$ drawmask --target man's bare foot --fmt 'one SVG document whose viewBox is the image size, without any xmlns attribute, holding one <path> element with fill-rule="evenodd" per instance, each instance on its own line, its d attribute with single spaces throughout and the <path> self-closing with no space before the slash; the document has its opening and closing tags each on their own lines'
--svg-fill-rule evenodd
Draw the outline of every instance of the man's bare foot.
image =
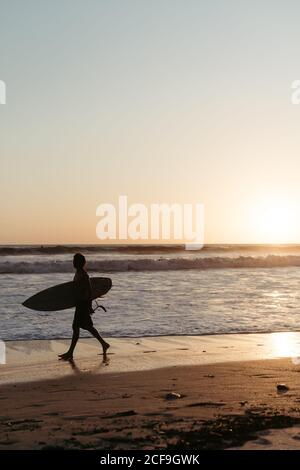
<svg viewBox="0 0 300 470">
<path fill-rule="evenodd" d="M 61 360 L 65 360 L 68 361 L 69 359 L 69 361 L 73 360 L 73 355 L 71 353 L 67 352 L 66 353 L 58 355 Z"/>
<path fill-rule="evenodd" d="M 110 344 L 106 342 L 105 341 L 102 345 L 103 351 L 103 356 L 105 356 L 107 352 L 108 348 L 109 350 Z"/>
</svg>

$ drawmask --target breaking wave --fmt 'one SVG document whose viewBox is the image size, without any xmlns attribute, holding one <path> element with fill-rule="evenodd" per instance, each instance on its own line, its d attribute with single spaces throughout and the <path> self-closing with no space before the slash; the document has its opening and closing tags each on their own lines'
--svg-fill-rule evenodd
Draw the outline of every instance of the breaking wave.
<svg viewBox="0 0 300 470">
<path fill-rule="evenodd" d="M 285 267 L 295 267 L 300 266 L 300 255 L 269 255 L 265 256 L 239 256 L 233 257 L 223 256 L 182 258 L 178 257 L 174 258 L 161 258 L 151 259 L 147 258 L 131 259 L 114 259 L 88 260 L 89 271 L 102 272 L 150 271 L 195 270 L 217 269 L 238 268 L 262 268 Z M 0 260 L 0 274 L 23 274 L 46 273 L 68 273 L 73 272 L 72 262 L 60 260 L 48 261 L 39 260 L 33 261 L 8 261 Z"/>
</svg>

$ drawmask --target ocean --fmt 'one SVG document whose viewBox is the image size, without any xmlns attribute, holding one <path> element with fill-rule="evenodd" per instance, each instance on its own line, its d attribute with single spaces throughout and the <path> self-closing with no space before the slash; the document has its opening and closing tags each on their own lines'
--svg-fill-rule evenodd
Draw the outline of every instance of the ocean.
<svg viewBox="0 0 300 470">
<path fill-rule="evenodd" d="M 300 246 L 234 245 L 209 245 L 198 251 L 185 251 L 183 246 L 102 247 L 89 245 L 85 246 L 0 246 L 0 263 L 1 315 L 0 340 L 11 340 L 69 338 L 72 334 L 73 310 L 54 312 L 34 312 L 22 306 L 24 300 L 38 291 L 73 278 L 72 256 L 75 251 L 82 251 L 87 257 L 89 276 L 102 275 L 112 277 L 113 289 L 100 301 L 108 311 L 97 310 L 93 316 L 94 323 L 104 337 L 134 337 L 172 335 L 196 335 L 261 332 L 300 331 Z M 85 331 L 81 336 L 90 336 Z"/>
</svg>

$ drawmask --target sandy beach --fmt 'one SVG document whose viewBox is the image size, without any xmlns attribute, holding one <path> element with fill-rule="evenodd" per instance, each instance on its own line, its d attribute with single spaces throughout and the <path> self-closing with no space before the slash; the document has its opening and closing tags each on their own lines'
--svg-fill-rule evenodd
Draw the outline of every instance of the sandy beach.
<svg viewBox="0 0 300 470">
<path fill-rule="evenodd" d="M 158 449 L 227 449 L 231 448 L 260 449 L 300 449 L 300 366 L 296 357 L 300 336 L 297 332 L 260 335 L 233 335 L 198 337 L 133 338 L 112 340 L 111 353 L 104 363 L 93 340 L 81 340 L 74 363 L 66 363 L 57 360 L 56 354 L 66 349 L 67 340 L 53 341 L 7 342 L 7 365 L 1 365 L 0 401 L 1 405 L 0 449 Z M 277 384 L 284 384 L 283 390 L 278 390 Z"/>
</svg>

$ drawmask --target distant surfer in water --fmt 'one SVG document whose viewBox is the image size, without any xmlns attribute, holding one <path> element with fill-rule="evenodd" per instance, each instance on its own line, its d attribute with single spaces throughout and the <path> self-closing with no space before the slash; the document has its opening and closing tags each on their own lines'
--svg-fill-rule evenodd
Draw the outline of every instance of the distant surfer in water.
<svg viewBox="0 0 300 470">
<path fill-rule="evenodd" d="M 80 335 L 80 328 L 87 330 L 99 341 L 103 349 L 103 356 L 105 356 L 107 351 L 110 346 L 100 335 L 94 326 L 91 316 L 93 312 L 92 305 L 92 294 L 89 276 L 86 270 L 86 258 L 80 253 L 75 253 L 73 260 L 73 265 L 76 270 L 74 278 L 74 282 L 76 302 L 76 306 L 73 323 L 73 334 L 71 344 L 69 349 L 66 353 L 59 355 L 60 358 L 66 360 L 71 360 L 73 357 L 73 353 Z"/>
</svg>

